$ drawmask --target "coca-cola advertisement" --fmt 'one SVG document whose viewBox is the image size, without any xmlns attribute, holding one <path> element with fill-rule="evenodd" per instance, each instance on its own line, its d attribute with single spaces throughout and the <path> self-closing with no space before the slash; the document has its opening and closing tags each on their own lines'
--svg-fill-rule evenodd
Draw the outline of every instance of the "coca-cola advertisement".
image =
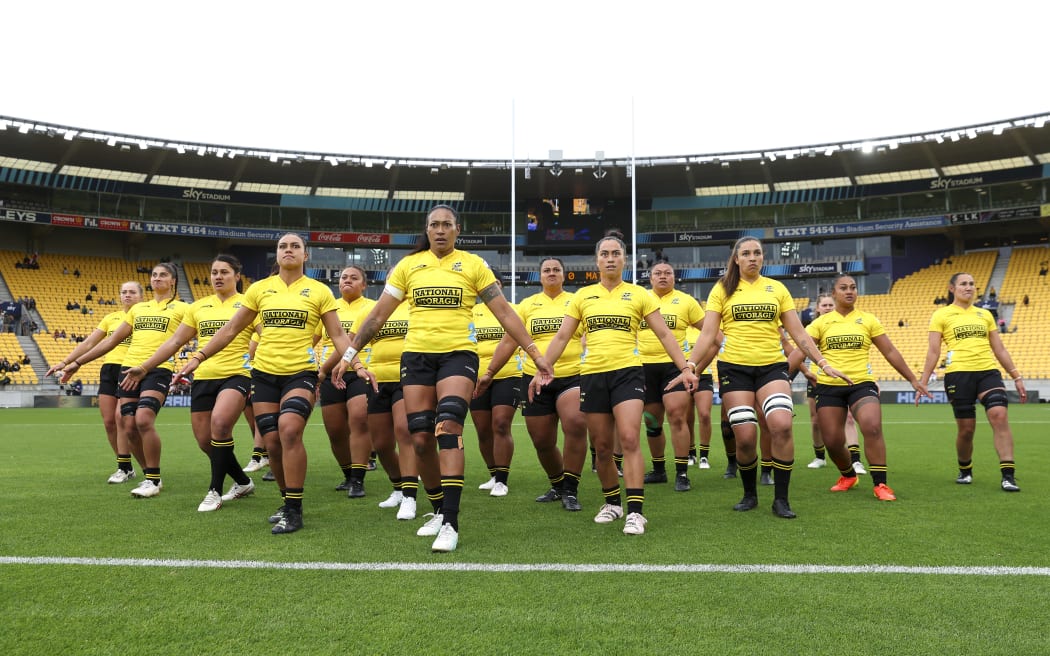
<svg viewBox="0 0 1050 656">
<path fill-rule="evenodd" d="M 314 232 L 310 234 L 310 240 L 315 243 L 328 243 L 372 245 L 385 245 L 390 243 L 390 234 L 365 233 L 325 232 Z"/>
</svg>

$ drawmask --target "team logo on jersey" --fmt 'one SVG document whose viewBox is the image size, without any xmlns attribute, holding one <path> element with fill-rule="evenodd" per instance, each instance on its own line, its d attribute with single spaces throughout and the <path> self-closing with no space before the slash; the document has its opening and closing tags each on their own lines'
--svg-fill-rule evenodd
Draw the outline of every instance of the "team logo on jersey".
<svg viewBox="0 0 1050 656">
<path fill-rule="evenodd" d="M 169 324 L 169 318 L 162 316 L 146 316 L 142 317 L 136 317 L 134 328 L 136 330 L 146 330 L 151 331 L 166 332 Z"/>
<path fill-rule="evenodd" d="M 475 335 L 477 341 L 498 341 L 502 339 L 506 331 L 501 327 L 491 327 L 489 328 L 476 328 Z"/>
<path fill-rule="evenodd" d="M 732 306 L 732 312 L 734 321 L 772 321 L 777 317 L 778 305 L 770 303 L 760 303 L 758 304 L 738 304 Z"/>
<path fill-rule="evenodd" d="M 242 303 L 239 301 L 238 301 L 234 303 L 233 306 L 236 309 L 238 309 L 242 307 Z"/>
<path fill-rule="evenodd" d="M 858 325 L 862 325 L 863 323 L 863 319 L 861 318 L 857 318 L 854 323 L 855 323 Z"/>
<path fill-rule="evenodd" d="M 534 336 L 542 334 L 552 334 L 557 333 L 561 326 L 564 317 L 555 317 L 545 318 L 537 317 L 530 320 L 529 332 Z"/>
<path fill-rule="evenodd" d="M 463 291 L 461 288 L 451 287 L 421 287 L 412 290 L 413 296 L 413 302 L 416 307 L 449 308 L 456 308 L 461 307 Z"/>
<path fill-rule="evenodd" d="M 676 299 L 675 297 L 671 302 L 671 304 L 675 305 L 679 304 L 680 300 L 677 296 Z"/>
<path fill-rule="evenodd" d="M 226 320 L 208 320 L 198 322 L 198 335 L 201 337 L 208 337 L 215 336 L 213 335 L 226 324 Z"/>
<path fill-rule="evenodd" d="M 621 301 L 629 302 L 631 300 L 632 294 L 631 292 L 624 292 L 621 296 Z"/>
<path fill-rule="evenodd" d="M 312 291 L 308 288 L 300 291 L 300 296 L 302 296 L 308 298 L 310 297 L 310 292 Z"/>
<path fill-rule="evenodd" d="M 587 328 L 588 332 L 593 332 L 601 330 L 613 330 L 627 332 L 631 332 L 631 321 L 629 317 L 616 315 L 600 315 L 587 318 Z"/>
<path fill-rule="evenodd" d="M 408 320 L 398 320 L 390 321 L 388 320 L 376 334 L 372 341 L 378 341 L 383 339 L 398 338 L 402 338 L 407 335 L 408 327 Z"/>
<path fill-rule="evenodd" d="M 977 338 L 986 339 L 988 336 L 988 332 L 986 326 L 977 324 L 978 325 L 966 325 L 955 327 L 953 330 L 953 335 L 956 340 L 961 340 L 969 338 Z"/>
<path fill-rule="evenodd" d="M 825 348 L 831 350 L 858 350 L 864 348 L 864 339 L 862 335 L 842 335 L 840 336 L 831 336 L 825 337 Z"/>
<path fill-rule="evenodd" d="M 262 313 L 262 323 L 264 328 L 291 328 L 304 329 L 307 323 L 308 314 L 305 310 L 277 309 L 272 310 L 264 310 Z"/>
<path fill-rule="evenodd" d="M 773 288 L 771 285 L 767 285 L 764 290 L 768 293 L 772 293 L 773 292 Z"/>
<path fill-rule="evenodd" d="M 451 270 L 454 272 L 462 272 L 462 262 L 456 261 L 458 262 L 453 263 Z"/>
</svg>

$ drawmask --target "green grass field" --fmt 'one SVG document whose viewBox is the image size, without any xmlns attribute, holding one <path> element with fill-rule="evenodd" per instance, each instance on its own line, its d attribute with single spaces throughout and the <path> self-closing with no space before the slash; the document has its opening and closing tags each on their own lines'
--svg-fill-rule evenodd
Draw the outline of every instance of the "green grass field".
<svg viewBox="0 0 1050 656">
<path fill-rule="evenodd" d="M 1021 494 L 1002 493 L 988 425 L 978 427 L 974 485 L 955 485 L 954 422 L 945 406 L 885 406 L 891 484 L 900 501 L 881 504 L 872 497 L 869 477 L 849 493 L 831 494 L 836 471 L 805 469 L 812 456 L 804 407 L 796 419 L 796 464 L 792 485 L 793 522 L 770 514 L 771 488 L 760 488 L 760 508 L 743 514 L 730 510 L 741 494 L 739 482 L 720 477 L 726 461 L 716 434 L 711 471 L 690 470 L 694 490 L 676 494 L 669 484 L 646 488 L 647 534 L 624 537 L 621 523 L 601 527 L 591 521 L 601 502 L 596 476 L 587 471 L 581 482 L 581 514 L 532 500 L 547 488 L 524 427 L 519 424 L 508 498 L 496 499 L 476 489 L 487 477 L 468 428 L 468 467 L 459 548 L 454 554 L 430 554 L 430 539 L 414 536 L 420 522 L 397 522 L 392 511 L 375 507 L 390 491 L 383 471 L 368 473 L 368 498 L 352 501 L 332 488 L 341 480 L 317 413 L 306 433 L 310 462 L 304 505 L 305 530 L 289 536 L 272 536 L 265 518 L 280 504 L 276 490 L 257 475 L 258 492 L 210 514 L 195 511 L 208 483 L 208 464 L 190 435 L 187 410 L 164 409 L 157 425 L 164 440 L 163 493 L 154 499 L 133 500 L 129 485 L 105 485 L 114 463 L 95 410 L 2 409 L 0 544 L 0 654 L 241 654 L 256 651 L 314 654 L 534 654 L 569 653 L 870 654 L 1030 654 L 1050 652 L 1044 630 L 1050 599 L 1048 410 L 1044 405 L 1011 407 Z M 239 459 L 246 460 L 251 443 L 242 424 L 237 430 Z M 633 572 L 627 566 L 664 566 Z"/>
</svg>

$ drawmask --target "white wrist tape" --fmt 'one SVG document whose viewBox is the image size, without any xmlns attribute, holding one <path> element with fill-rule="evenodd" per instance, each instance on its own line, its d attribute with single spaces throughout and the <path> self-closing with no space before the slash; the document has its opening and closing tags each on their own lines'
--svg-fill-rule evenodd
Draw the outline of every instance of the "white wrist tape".
<svg viewBox="0 0 1050 656">
<path fill-rule="evenodd" d="M 342 356 L 342 360 L 348 363 L 350 363 L 358 353 L 358 350 L 349 346 Z"/>
</svg>

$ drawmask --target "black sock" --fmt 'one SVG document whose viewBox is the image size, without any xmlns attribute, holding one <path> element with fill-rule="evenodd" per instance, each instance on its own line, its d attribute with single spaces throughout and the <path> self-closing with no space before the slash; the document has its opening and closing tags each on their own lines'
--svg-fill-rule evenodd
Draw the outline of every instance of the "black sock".
<svg viewBox="0 0 1050 656">
<path fill-rule="evenodd" d="M 644 495 L 644 490 L 641 488 L 627 488 L 625 491 L 627 499 L 627 513 L 643 513 Z"/>
<path fill-rule="evenodd" d="M 742 484 L 745 497 L 757 497 L 757 480 L 758 458 L 749 463 L 739 463 L 738 471 Z"/>
<path fill-rule="evenodd" d="M 578 487 L 581 474 L 566 471 L 563 475 L 562 484 L 562 488 L 563 494 L 574 496 L 578 496 Z"/>
<path fill-rule="evenodd" d="M 303 488 L 286 488 L 284 492 L 285 505 L 290 509 L 296 510 L 302 512 Z"/>
<path fill-rule="evenodd" d="M 689 449 L 688 453 L 688 457 L 692 458 L 696 458 L 697 456 L 697 448 L 694 446 Z"/>
<path fill-rule="evenodd" d="M 161 481 L 160 471 L 159 467 L 154 468 L 146 467 L 144 469 L 145 479 L 151 481 L 154 485 L 159 485 Z"/>
<path fill-rule="evenodd" d="M 401 478 L 401 489 L 404 497 L 416 499 L 419 486 L 418 478 L 414 476 L 406 476 Z"/>
<path fill-rule="evenodd" d="M 364 462 L 359 464 L 355 463 L 350 465 L 348 480 L 352 483 L 359 483 L 363 484 L 367 470 L 367 466 Z"/>
<path fill-rule="evenodd" d="M 772 461 L 774 469 L 774 499 L 788 500 L 788 493 L 793 465 L 793 459 L 789 460 L 782 460 L 774 458 Z"/>
<path fill-rule="evenodd" d="M 761 459 L 761 473 L 766 474 L 772 473 L 774 464 L 774 460 L 770 459 Z"/>
<path fill-rule="evenodd" d="M 868 468 L 867 468 L 872 478 L 873 487 L 878 485 L 887 483 L 887 468 L 885 464 L 875 464 L 869 463 Z"/>
<path fill-rule="evenodd" d="M 861 461 L 860 449 L 860 445 L 850 445 L 847 447 L 850 455 L 851 462 L 855 463 Z"/>
<path fill-rule="evenodd" d="M 826 460 L 826 447 L 822 445 L 820 446 L 813 446 L 816 459 Z"/>
<path fill-rule="evenodd" d="M 652 459 L 653 471 L 658 473 L 666 471 L 666 463 L 664 455 L 659 457 L 653 457 Z M 622 454 L 617 464 L 622 470 Z"/>
<path fill-rule="evenodd" d="M 972 460 L 967 460 L 965 461 L 959 460 L 958 465 L 961 476 L 972 475 Z"/>
<path fill-rule="evenodd" d="M 449 524 L 458 532 L 458 518 L 460 499 L 462 494 L 464 479 L 462 475 L 443 476 L 441 480 L 444 497 L 442 506 L 443 524 Z"/>
<path fill-rule="evenodd" d="M 129 472 L 133 471 L 132 459 L 131 454 L 118 454 L 117 459 L 117 463 L 118 469 L 125 472 Z"/>
<path fill-rule="evenodd" d="M 699 455 L 700 459 L 709 459 L 710 455 L 710 445 L 699 445 Z"/>
<path fill-rule="evenodd" d="M 674 461 L 675 467 L 676 475 L 685 475 L 688 470 L 688 457 L 680 457 L 682 458 L 676 456 Z"/>
<path fill-rule="evenodd" d="M 1013 479 L 1015 475 L 1015 464 L 1013 460 L 1009 461 L 1001 461 L 1000 463 L 1001 477 L 1006 478 Z"/>
<path fill-rule="evenodd" d="M 443 487 L 433 488 L 434 489 L 424 488 L 428 498 L 432 505 L 433 511 L 436 514 L 441 514 L 444 496 Z"/>
<path fill-rule="evenodd" d="M 548 476 L 549 483 L 551 488 L 556 490 L 560 490 L 563 488 L 565 477 L 565 472 L 561 472 L 556 476 Z"/>
<path fill-rule="evenodd" d="M 500 483 L 507 484 L 509 477 L 509 466 L 497 466 L 493 469 L 495 470 L 494 474 L 495 482 Z"/>
<path fill-rule="evenodd" d="M 614 463 L 616 467 L 621 472 L 623 468 L 623 463 L 624 455 L 621 453 L 613 453 L 613 457 Z"/>
<path fill-rule="evenodd" d="M 352 476 L 353 463 L 349 463 L 345 465 L 339 465 L 341 470 L 344 478 L 344 480 L 350 481 Z"/>
<path fill-rule="evenodd" d="M 620 506 L 622 506 L 621 495 L 621 489 L 619 485 L 617 485 L 611 488 L 603 488 L 602 492 L 603 496 L 603 500 L 605 504 Z"/>
</svg>

